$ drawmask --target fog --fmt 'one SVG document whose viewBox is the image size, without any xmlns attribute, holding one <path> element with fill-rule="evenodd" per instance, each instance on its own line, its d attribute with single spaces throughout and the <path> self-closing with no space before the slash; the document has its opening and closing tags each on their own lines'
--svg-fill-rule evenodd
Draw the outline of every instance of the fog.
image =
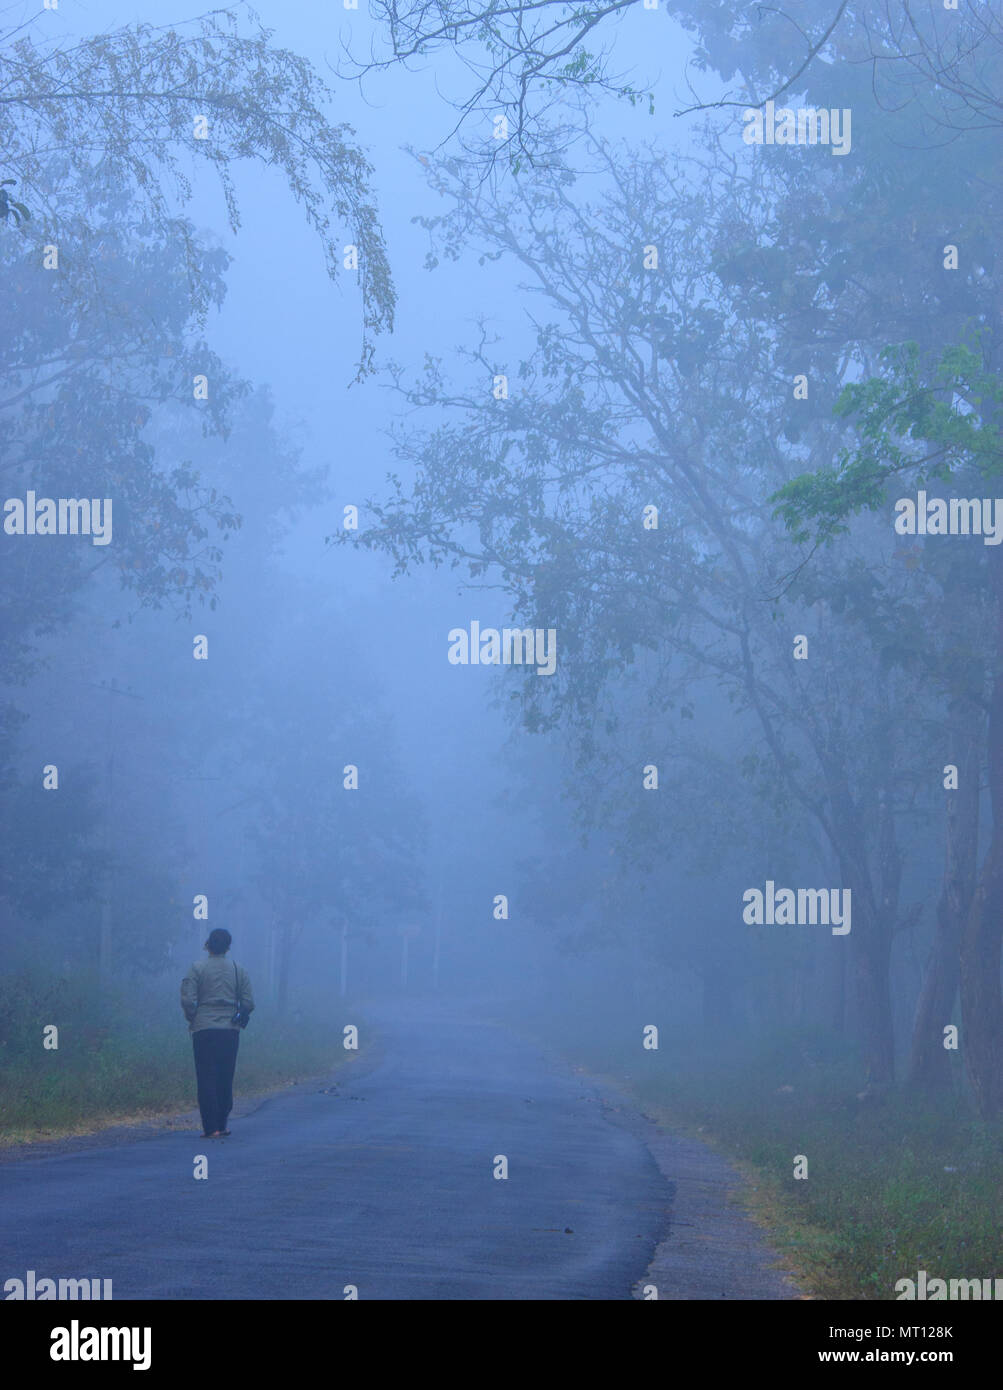
<svg viewBox="0 0 1003 1390">
<path fill-rule="evenodd" d="M 130 1084 L 157 1061 L 129 1059 L 137 1028 L 189 1069 L 177 988 L 214 927 L 228 930 L 257 1002 L 240 1056 L 262 1085 L 311 1076 L 340 1057 L 344 1026 L 391 1052 L 393 1019 L 502 1026 L 573 1064 L 635 1083 L 637 1097 L 742 1153 L 753 1132 L 729 1089 L 802 1103 L 820 1125 L 884 1106 L 903 1142 L 914 1114 L 997 1127 L 1003 1105 L 999 829 L 1000 686 L 999 409 L 999 18 L 991 6 L 927 13 L 911 60 L 895 13 L 846 16 L 799 70 L 837 11 L 817 1 L 752 23 L 699 1 L 628 8 L 584 40 L 583 68 L 609 52 L 592 82 L 556 64 L 525 88 L 526 127 L 501 86 L 472 101 L 486 59 L 473 36 L 392 62 L 384 7 L 260 3 L 267 40 L 240 6 L 231 31 L 248 45 L 225 67 L 227 21 L 177 84 L 180 114 L 144 64 L 168 31 L 199 32 L 169 4 L 9 6 L 4 171 L 10 203 L 2 228 L 5 500 L 2 542 L 3 1037 L 11 1095 L 35 1084 L 41 1029 L 58 1024 L 72 1114 L 9 1101 L 8 1135 L 19 1142 L 171 1108 L 173 1090 L 85 1099 L 111 1045 Z M 85 55 L 81 84 L 104 82 L 104 43 L 118 54 L 122 101 L 53 97 L 52 51 Z M 35 499 L 87 498 L 95 534 L 32 534 Z M 823 110 L 816 139 L 776 136 L 783 106 Z M 301 69 L 267 67 L 284 50 L 330 87 L 318 132 Z M 945 68 L 951 20 L 979 43 L 979 61 Z M 112 499 L 110 535 L 98 536 L 97 499 Z M 930 1172 L 953 1171 L 927 1135 Z M 770 138 L 750 121 L 770 99 Z M 293 162 L 326 141 L 330 162 Z M 371 52 L 388 61 L 358 78 Z"/>
</svg>

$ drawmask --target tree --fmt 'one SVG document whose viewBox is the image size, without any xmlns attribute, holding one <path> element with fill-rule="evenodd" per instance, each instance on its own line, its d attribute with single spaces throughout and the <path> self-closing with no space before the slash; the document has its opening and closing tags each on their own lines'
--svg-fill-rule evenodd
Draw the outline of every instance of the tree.
<svg viewBox="0 0 1003 1390">
<path fill-rule="evenodd" d="M 932 133 L 942 140 L 948 132 L 967 132 L 1003 126 L 1003 17 L 993 5 L 963 0 L 957 10 L 931 5 L 918 15 L 906 0 L 902 3 L 885 3 L 875 18 L 863 14 L 861 21 L 869 40 L 869 54 L 877 98 L 889 107 L 919 106 Z"/>
<path fill-rule="evenodd" d="M 0 310 L 6 330 L 0 342 L 0 423 L 4 441 L 2 468 L 8 496 L 111 498 L 112 542 L 98 546 L 81 537 L 61 543 L 7 534 L 0 552 L 1 670 L 8 683 L 22 679 L 32 671 L 39 639 L 68 623 L 79 597 L 93 577 L 114 568 L 121 587 L 143 605 L 172 604 L 183 612 L 202 602 L 214 607 L 225 538 L 239 525 L 239 517 L 226 495 L 206 484 L 182 456 L 165 456 L 151 441 L 151 424 L 170 402 L 185 410 L 210 434 L 224 435 L 232 406 L 249 388 L 225 367 L 199 332 L 188 279 L 194 273 L 208 302 L 222 302 L 227 254 L 134 220 L 130 202 L 98 175 L 77 196 L 89 196 L 89 212 L 63 210 L 59 272 L 44 268 L 40 222 L 0 243 Z M 100 290 L 69 309 L 57 281 L 62 274 L 71 280 L 92 251 L 100 268 Z M 196 400 L 193 383 L 202 374 L 211 385 L 207 401 Z M 97 234 L 95 211 L 104 225 Z"/>
<path fill-rule="evenodd" d="M 505 116 L 511 147 L 484 140 L 465 146 L 467 153 L 493 164 L 500 149 L 506 148 L 516 172 L 527 164 L 539 164 L 582 132 L 586 124 L 571 112 L 599 93 L 641 104 L 654 115 L 654 93 L 613 69 L 615 27 L 630 9 L 658 10 L 658 1 L 638 0 L 514 0 L 513 4 L 492 0 L 371 0 L 370 13 L 383 32 L 385 50 L 373 43 L 368 61 L 349 60 L 346 72 L 360 76 L 399 64 L 408 65 L 450 48 L 458 54 L 472 79 L 468 91 L 453 103 L 460 114 L 453 135 L 472 124 L 472 119 Z M 775 7 L 755 6 L 729 10 L 700 0 L 663 0 L 663 10 L 698 37 L 692 64 L 700 70 L 715 69 L 727 82 L 755 52 L 755 62 L 768 55 L 763 96 L 753 98 L 753 80 L 743 72 L 747 91 L 740 103 L 726 98 L 696 104 L 688 110 L 725 105 L 754 105 L 794 89 L 829 44 L 847 9 L 847 0 L 824 0 L 817 15 L 792 17 Z"/>
<path fill-rule="evenodd" d="M 662 9 L 695 38 L 690 69 L 713 73 L 728 86 L 722 96 L 700 97 L 688 71 L 685 78 L 691 100 L 674 113 L 678 116 L 697 110 L 760 107 L 770 99 L 829 93 L 837 68 L 859 72 L 884 110 L 920 112 L 929 146 L 939 145 L 953 133 L 997 128 L 1003 118 L 1003 19 L 992 4 L 961 0 L 959 10 L 887 2 L 873 13 L 842 0 L 817 0 L 809 6 L 720 6 L 704 0 L 662 0 Z M 455 50 L 472 76 L 468 91 L 454 102 L 459 114 L 454 134 L 479 117 L 506 115 L 516 167 L 542 160 L 555 145 L 563 148 L 582 127 L 557 105 L 601 93 L 643 102 L 653 112 L 655 96 L 613 69 L 616 25 L 640 0 L 517 0 L 509 5 L 492 0 L 406 0 L 371 0 L 371 14 L 384 33 L 385 51 L 374 44 L 369 59 L 348 68 L 359 75 Z M 502 146 L 483 142 L 466 146 L 468 152 L 493 162 Z"/>
<path fill-rule="evenodd" d="M 900 734 L 902 710 L 926 710 L 927 695 L 911 676 L 885 670 L 878 627 L 865 644 L 845 615 L 866 614 L 878 587 L 868 561 L 888 543 L 873 527 L 824 576 L 813 571 L 791 584 L 789 548 L 766 499 L 809 458 L 833 458 L 844 427 L 815 403 L 798 426 L 792 422 L 787 327 L 763 324 L 762 302 L 742 278 L 722 273 L 736 229 L 784 219 L 764 169 L 685 176 L 654 151 L 644 163 L 597 145 L 608 194 L 598 203 L 579 196 L 570 173 L 549 171 L 512 189 L 501 206 L 448 160 L 436 168 L 433 181 L 455 201 L 451 212 L 431 223 L 435 253 L 455 254 L 468 241 L 527 270 L 547 316 L 533 318 L 534 348 L 515 367 L 486 334 L 468 356 L 472 374 L 466 389 L 444 379 L 437 362 L 405 393 L 409 405 L 447 410 L 446 424 L 398 432 L 398 452 L 415 470 L 410 490 L 394 475 L 388 499 L 374 501 L 357 543 L 389 554 L 399 573 L 422 561 L 465 567 L 473 580 L 503 586 L 518 625 L 557 628 L 562 652 L 558 674 L 546 682 L 529 673 L 520 698 L 527 727 L 591 726 L 603 696 L 649 651 L 659 674 L 646 691 L 655 709 L 670 709 L 698 680 L 713 680 L 756 726 L 769 774 L 828 842 L 853 900 L 852 950 L 865 1055 L 873 1081 L 888 1082 L 894 1073 L 889 964 L 894 934 L 916 918 L 899 910 L 902 868 L 897 825 L 915 798 L 915 778 Z M 505 371 L 511 373 L 509 399 L 495 400 L 490 383 Z M 793 660 L 792 638 L 807 636 L 811 665 Z M 790 314 L 812 281 L 793 283 L 784 309 Z M 885 588 L 889 608 L 904 589 L 899 576 Z M 642 524 L 651 504 L 660 510 L 657 531 Z M 822 341 L 813 351 L 838 356 L 838 345 Z"/>
<path fill-rule="evenodd" d="M 340 708 L 333 709 L 325 686 L 312 677 L 316 661 L 313 641 L 305 635 L 305 646 L 291 651 L 286 643 L 278 685 L 263 677 L 241 713 L 244 746 L 254 750 L 246 760 L 254 766 L 246 831 L 256 866 L 255 881 L 272 923 L 278 1009 L 285 1007 L 294 948 L 306 937 L 331 943 L 347 930 L 353 950 L 387 938 L 413 914 L 426 910 L 421 854 L 424 847 L 424 828 L 419 810 L 392 758 L 392 725 L 368 699 L 349 699 L 342 687 Z M 348 764 L 358 769 L 358 787 L 346 788 Z"/>
<path fill-rule="evenodd" d="M 245 158 L 279 168 L 321 242 L 328 273 L 334 278 L 343 265 L 340 227 L 346 225 L 357 248 L 364 324 L 359 375 L 371 370 L 375 334 L 392 326 L 395 295 L 369 182 L 371 169 L 345 125 L 331 125 L 323 109 L 332 94 L 305 58 L 272 46 L 271 36 L 248 11 L 254 32 L 244 34 L 236 10 L 218 10 L 187 26 L 133 25 L 62 47 L 56 40 L 8 33 L 0 48 L 0 165 L 16 182 L 19 200 L 45 228 L 49 243 L 58 245 L 99 169 L 107 185 L 130 194 L 133 205 L 164 238 L 177 238 L 187 255 L 193 304 L 203 316 L 213 296 L 198 274 L 200 259 L 190 226 L 176 215 L 192 193 L 190 166 L 203 160 L 220 179 L 232 230 L 239 228 L 240 216 L 232 165 Z M 78 221 L 73 231 L 78 243 L 73 290 L 79 303 L 100 292 L 100 245 L 105 229 L 98 224 L 89 231 Z"/>
<path fill-rule="evenodd" d="M 493 140 L 476 142 L 467 150 L 493 163 L 499 151 L 505 148 L 516 169 L 545 157 L 558 121 L 565 141 L 573 120 L 569 104 L 574 98 L 604 91 L 651 108 L 651 95 L 610 70 L 610 45 L 605 37 L 621 15 L 641 0 L 586 0 L 581 5 L 563 0 L 516 0 L 513 4 L 492 0 L 409 0 L 402 5 L 393 0 L 371 0 L 370 13 L 383 32 L 389 52 L 381 52 L 375 42 L 368 61 L 348 59 L 346 74 L 361 76 L 400 64 L 407 65 L 450 48 L 460 54 L 472 78 L 471 90 L 456 103 L 460 114 L 453 133 L 471 124 L 472 118 L 504 116 L 512 146 Z"/>
<path fill-rule="evenodd" d="M 943 350 L 936 358 L 924 357 L 914 342 L 887 348 L 881 374 L 847 386 L 840 399 L 840 414 L 858 419 L 861 443 L 843 453 L 836 468 L 796 478 L 776 495 L 780 508 L 795 538 L 827 541 L 839 534 L 851 514 L 883 506 L 891 481 L 917 488 L 936 481 L 951 486 L 974 477 L 978 486 L 1003 475 L 1003 388 L 998 365 L 998 341 L 987 334 Z M 954 892 L 953 912 L 960 929 L 960 982 L 966 1065 L 981 1115 L 991 1119 L 1003 1112 L 1003 997 L 999 978 L 1003 951 L 1003 560 L 996 545 L 985 548 L 993 617 L 988 699 L 987 748 L 992 826 L 989 845 L 968 903 L 964 848 L 949 855 L 946 891 Z M 967 819 L 973 835 L 977 825 L 970 784 L 980 760 L 970 754 L 961 761 L 969 779 Z M 969 711 L 966 727 L 969 737 L 979 730 Z M 977 705 L 982 692 L 975 689 L 969 700 Z"/>
</svg>

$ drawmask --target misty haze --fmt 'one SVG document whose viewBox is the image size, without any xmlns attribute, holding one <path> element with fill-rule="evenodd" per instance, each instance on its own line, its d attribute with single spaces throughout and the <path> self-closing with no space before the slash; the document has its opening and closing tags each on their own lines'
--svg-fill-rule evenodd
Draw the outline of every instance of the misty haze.
<svg viewBox="0 0 1003 1390">
<path fill-rule="evenodd" d="M 772 1338 L 808 1303 L 908 1302 L 910 1308 L 818 1316 L 808 1359 L 852 1343 L 864 1361 L 930 1359 L 945 1348 L 900 1328 L 1003 1296 L 1003 338 L 1000 253 L 1003 14 L 999 0 L 754 7 L 685 0 L 498 5 L 487 0 L 267 0 L 182 18 L 162 0 L 17 0 L 0 15 L 0 411 L 3 469 L 0 542 L 0 1277 L 4 1301 L 45 1305 L 45 1358 L 164 1370 L 199 1302 L 410 1301 L 713 1301 L 702 1336 L 728 1335 L 728 1304 L 779 1303 Z"/>
</svg>

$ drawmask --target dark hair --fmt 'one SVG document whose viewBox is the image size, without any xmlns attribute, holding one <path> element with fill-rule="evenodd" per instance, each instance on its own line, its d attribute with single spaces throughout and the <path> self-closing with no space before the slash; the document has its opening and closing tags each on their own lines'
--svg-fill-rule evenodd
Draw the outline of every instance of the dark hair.
<svg viewBox="0 0 1003 1390">
<path fill-rule="evenodd" d="M 230 933 L 224 928 L 215 928 L 210 932 L 204 946 L 214 955 L 224 955 L 231 945 L 232 938 Z"/>
</svg>

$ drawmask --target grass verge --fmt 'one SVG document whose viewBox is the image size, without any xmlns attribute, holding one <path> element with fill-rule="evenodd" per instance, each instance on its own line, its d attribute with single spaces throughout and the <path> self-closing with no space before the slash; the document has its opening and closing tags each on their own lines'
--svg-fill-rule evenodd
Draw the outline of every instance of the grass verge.
<svg viewBox="0 0 1003 1390">
<path fill-rule="evenodd" d="M 78 983 L 22 977 L 0 981 L 0 1147 L 93 1132 L 114 1124 L 137 1123 L 195 1108 L 196 1092 L 191 1040 L 180 1012 L 175 1023 L 127 1008 L 120 998 L 90 994 Z M 340 1022 L 327 1013 L 292 1024 L 265 1020 L 261 1008 L 241 1037 L 235 1085 L 237 1100 L 328 1073 L 359 1055 L 344 1049 Z M 58 1029 L 56 1049 L 43 1047 L 44 1029 L 51 1021 Z"/>
<path fill-rule="evenodd" d="M 522 1019 L 523 1029 L 579 1065 L 629 1091 L 642 1110 L 663 1126 L 701 1139 L 730 1159 L 746 1180 L 740 1200 L 808 1292 L 819 1299 L 895 1299 L 895 1282 L 925 1269 L 931 1278 L 1003 1277 L 1003 1126 L 980 1123 L 963 1094 L 937 1100 L 899 1089 L 876 1095 L 862 1092 L 858 1068 L 841 1041 L 817 1034 L 783 1034 L 730 1055 L 711 1055 L 692 1037 L 661 1037 L 658 1051 L 643 1051 L 637 1030 L 582 1026 L 580 1019 Z M 794 1178 L 795 1159 L 806 1159 L 807 1178 Z"/>
</svg>

